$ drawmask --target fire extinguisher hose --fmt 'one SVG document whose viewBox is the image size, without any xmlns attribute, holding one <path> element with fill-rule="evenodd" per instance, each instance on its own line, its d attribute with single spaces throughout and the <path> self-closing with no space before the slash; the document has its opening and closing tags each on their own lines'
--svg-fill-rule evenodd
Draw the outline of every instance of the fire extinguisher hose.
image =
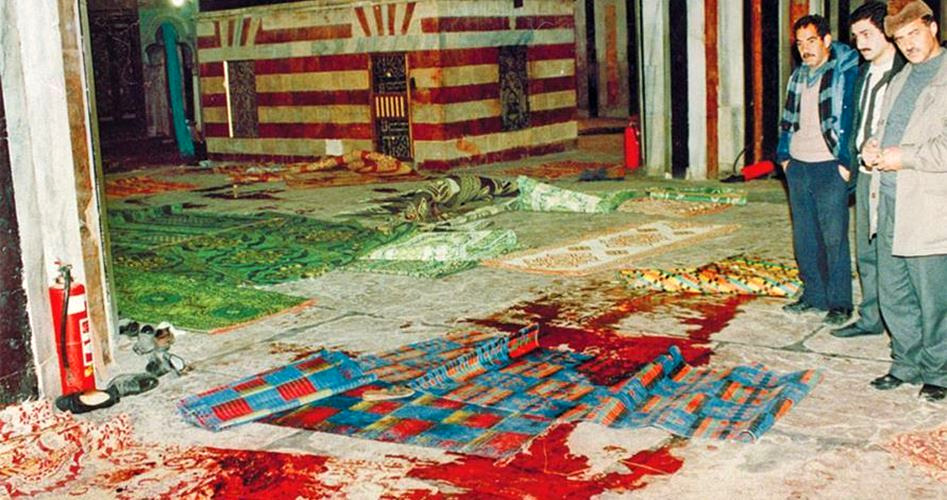
<svg viewBox="0 0 947 500">
<path fill-rule="evenodd" d="M 64 294 L 61 318 L 60 333 L 59 331 L 61 350 L 60 348 L 61 360 L 64 367 L 69 367 L 66 345 L 67 337 L 67 331 L 68 309 L 72 280 L 70 271 L 68 267 L 64 265 L 60 270 L 64 283 Z"/>
</svg>

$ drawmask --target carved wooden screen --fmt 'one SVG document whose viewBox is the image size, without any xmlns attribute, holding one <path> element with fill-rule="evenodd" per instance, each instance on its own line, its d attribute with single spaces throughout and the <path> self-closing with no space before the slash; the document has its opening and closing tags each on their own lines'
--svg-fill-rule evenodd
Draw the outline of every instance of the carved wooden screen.
<svg viewBox="0 0 947 500">
<path fill-rule="evenodd" d="M 386 54 L 372 55 L 372 96 L 376 150 L 382 153 L 403 160 L 412 160 L 405 57 L 404 53 Z"/>
<path fill-rule="evenodd" d="M 259 126 L 254 61 L 228 61 L 227 69 L 230 115 L 233 137 L 244 138 L 251 138 L 258 137 L 258 124 Z"/>
<path fill-rule="evenodd" d="M 507 131 L 523 129 L 529 127 L 529 112 L 527 58 L 527 51 L 525 46 L 504 46 L 499 48 L 499 79 L 502 128 Z"/>
</svg>

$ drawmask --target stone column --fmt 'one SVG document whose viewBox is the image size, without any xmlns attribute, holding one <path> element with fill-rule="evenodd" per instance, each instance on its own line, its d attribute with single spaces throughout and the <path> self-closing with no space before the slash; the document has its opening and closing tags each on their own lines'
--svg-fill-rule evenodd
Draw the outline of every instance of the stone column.
<svg viewBox="0 0 947 500">
<path fill-rule="evenodd" d="M 641 28 L 642 34 L 642 68 L 644 115 L 642 122 L 644 137 L 645 164 L 649 175 L 661 175 L 670 171 L 670 100 L 669 74 L 668 69 L 670 62 L 669 45 L 666 40 L 668 27 L 668 0 L 649 0 L 642 2 Z"/>
<path fill-rule="evenodd" d="M 628 116 L 629 102 L 628 74 L 626 5 L 624 0 L 595 0 L 596 51 L 598 62 L 598 76 L 599 116 L 624 118 Z"/>
<path fill-rule="evenodd" d="M 687 13 L 687 52 L 688 116 L 688 137 L 689 163 L 687 173 L 687 178 L 694 179 L 706 179 L 707 168 L 707 73 L 705 47 L 705 27 L 704 4 L 700 2 L 688 2 Z"/>
<path fill-rule="evenodd" d="M 734 162 L 742 149 L 746 146 L 752 150 L 753 144 L 745 144 L 745 136 L 747 102 L 745 97 L 744 62 L 745 47 L 743 37 L 743 8 L 741 2 L 722 1 L 718 3 L 718 63 L 720 79 L 719 94 L 719 126 L 718 157 L 720 173 L 731 171 Z"/>
<path fill-rule="evenodd" d="M 100 202 L 95 189 L 95 175 L 92 160 L 92 138 L 87 77 L 79 32 L 80 3 L 66 0 L 14 0 L 0 3 L 0 75 L 6 108 L 13 181 L 23 260 L 23 278 L 40 391 L 46 397 L 60 394 L 59 371 L 48 291 L 56 276 L 56 260 L 70 264 L 75 281 L 86 285 L 91 328 L 94 336 L 96 367 L 101 369 L 110 359 L 108 327 L 110 310 L 106 303 L 100 226 Z"/>
</svg>

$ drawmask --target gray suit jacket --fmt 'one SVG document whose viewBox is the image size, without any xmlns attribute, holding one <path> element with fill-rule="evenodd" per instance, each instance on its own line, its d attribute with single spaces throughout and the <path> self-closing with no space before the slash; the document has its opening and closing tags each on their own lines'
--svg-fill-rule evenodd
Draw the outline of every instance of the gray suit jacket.
<svg viewBox="0 0 947 500">
<path fill-rule="evenodd" d="M 893 254 L 900 256 L 917 256 L 947 254 L 947 61 L 944 61 L 939 71 L 930 85 L 921 92 L 899 146 L 902 150 L 903 166 L 897 173 L 896 203 L 894 229 Z M 875 137 L 883 137 L 887 117 L 892 106 L 914 68 L 909 64 L 891 82 L 886 93 L 882 114 L 883 118 Z M 874 235 L 877 230 L 880 175 L 876 171 L 872 175 L 870 198 L 870 234 Z"/>
</svg>

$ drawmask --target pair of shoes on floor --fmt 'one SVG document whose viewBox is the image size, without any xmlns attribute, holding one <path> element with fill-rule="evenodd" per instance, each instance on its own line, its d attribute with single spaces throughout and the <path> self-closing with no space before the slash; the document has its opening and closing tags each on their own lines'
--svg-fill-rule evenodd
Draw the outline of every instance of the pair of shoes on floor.
<svg viewBox="0 0 947 500">
<path fill-rule="evenodd" d="M 132 350 L 139 355 L 145 355 L 153 352 L 157 350 L 162 351 L 167 351 L 174 342 L 175 339 L 171 324 L 167 322 L 163 322 L 155 327 L 147 324 L 141 327 L 137 334 L 137 338 Z"/>
<path fill-rule="evenodd" d="M 931 402 L 941 401 L 947 398 L 947 387 L 944 387 L 931 384 L 924 384 L 920 390 L 919 397 Z"/>
<path fill-rule="evenodd" d="M 883 333 L 883 331 L 868 330 L 861 327 L 856 323 L 832 330 L 830 334 L 835 337 L 840 338 L 849 338 L 861 336 L 866 336 L 879 335 Z"/>
<path fill-rule="evenodd" d="M 850 319 L 852 314 L 852 310 L 843 308 L 831 308 L 823 319 L 823 324 L 834 326 L 842 325 Z"/>
<path fill-rule="evenodd" d="M 96 390 L 72 393 L 58 397 L 55 402 L 56 407 L 62 411 L 68 411 L 74 414 L 80 414 L 113 406 L 124 397 L 140 394 L 154 389 L 158 384 L 158 378 L 150 374 L 142 373 L 140 374 L 128 374 L 118 375 L 109 382 L 105 390 Z"/>
<path fill-rule="evenodd" d="M 818 309 L 801 299 L 791 303 L 783 306 L 782 310 L 788 313 L 799 314 L 812 311 L 816 311 Z"/>
</svg>

